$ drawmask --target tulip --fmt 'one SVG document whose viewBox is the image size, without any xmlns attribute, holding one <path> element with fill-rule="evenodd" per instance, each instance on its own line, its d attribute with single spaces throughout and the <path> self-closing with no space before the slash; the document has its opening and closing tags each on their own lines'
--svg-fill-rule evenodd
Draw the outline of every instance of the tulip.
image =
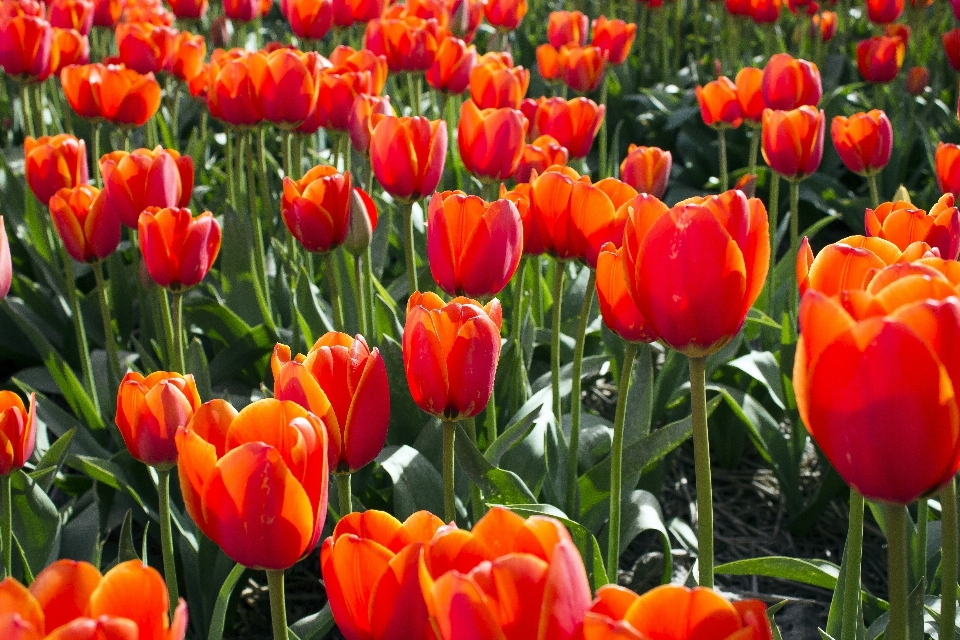
<svg viewBox="0 0 960 640">
<path fill-rule="evenodd" d="M 4 514 L 0 523 L 0 540 L 2 544 L 4 567 L 8 576 L 12 575 L 12 549 L 11 474 L 20 470 L 33 454 L 36 435 L 35 419 L 36 415 L 36 402 L 35 393 L 30 395 L 28 411 L 20 397 L 11 391 L 1 390 L 0 395 L 0 457 L 0 500 L 5 507 Z M 0 622 L 2 624 L 4 611 L 0 610 Z M 2 243 L 6 244 L 5 234 Z"/>
<path fill-rule="evenodd" d="M 646 193 L 657 198 L 662 198 L 666 190 L 672 166 L 672 154 L 656 147 L 639 147 L 632 143 L 628 149 L 628 153 L 620 166 L 620 179 L 641 193 Z"/>
<path fill-rule="evenodd" d="M 61 189 L 74 187 L 87 183 L 88 174 L 85 142 L 69 134 L 59 134 L 51 137 L 45 136 L 35 139 L 29 136 L 24 140 L 25 170 L 26 180 L 37 199 L 46 205 L 54 194 Z"/>
<path fill-rule="evenodd" d="M 63 69 L 60 76 L 65 96 L 75 112 L 85 118 L 102 118 L 119 126 L 142 127 L 159 109 L 161 93 L 159 85 L 151 72 L 143 75 L 119 65 L 88 64 Z"/>
<path fill-rule="evenodd" d="M 4 20 L 25 15 L 41 18 L 45 18 L 45 8 L 43 4 L 35 0 L 6 0 L 0 3 L 0 20 Z"/>
<path fill-rule="evenodd" d="M 581 93 L 587 93 L 597 90 L 604 77 L 607 62 L 605 52 L 598 47 L 594 46 L 579 47 L 571 45 L 564 45 L 559 52 L 558 62 L 561 80 L 572 90 Z"/>
<path fill-rule="evenodd" d="M 121 4 L 120 0 L 94 0 L 94 15 L 93 22 L 94 26 L 112 28 L 117 24 L 123 8 Z"/>
<path fill-rule="evenodd" d="M 531 191 L 529 183 L 517 183 L 513 190 L 507 190 L 505 185 L 501 184 L 499 199 L 507 199 L 514 203 L 520 213 L 523 227 L 523 255 L 543 255 L 546 251 L 545 243 L 538 235 L 533 219 L 530 203 L 530 195 Z"/>
<path fill-rule="evenodd" d="M 281 214 L 288 230 L 307 251 L 323 253 L 337 248 L 344 240 L 348 231 L 351 197 L 351 178 L 350 173 L 340 174 L 331 166 L 319 165 L 310 170 L 299 180 L 295 181 L 288 176 L 284 178 L 281 202 Z"/>
<path fill-rule="evenodd" d="M 358 94 L 352 106 L 348 120 L 348 127 L 353 148 L 358 152 L 366 156 L 369 154 L 370 143 L 373 131 L 373 118 L 374 114 L 390 116 L 396 116 L 388 96 L 378 97 L 367 94 Z"/>
<path fill-rule="evenodd" d="M 150 73 L 158 73 L 169 68 L 174 54 L 174 45 L 177 34 L 176 30 L 170 27 L 139 23 L 120 23 L 116 29 L 116 40 L 120 61 L 127 67 L 143 74 Z"/>
<path fill-rule="evenodd" d="M 773 636 L 765 611 L 766 605 L 760 600 L 745 600 L 732 603 L 713 590 L 700 587 L 692 589 L 677 585 L 661 585 L 640 596 L 620 586 L 608 584 L 600 588 L 585 617 L 583 628 L 583 640 L 641 640 L 645 638 L 711 638 L 733 640 L 770 640 Z"/>
<path fill-rule="evenodd" d="M 800 59 L 795 59 L 785 53 L 772 55 L 763 71 L 761 90 L 766 107 L 778 110 L 792 110 L 804 105 L 817 106 L 822 96 L 822 84 L 819 70 L 816 64 Z"/>
<path fill-rule="evenodd" d="M 764 159 L 774 171 L 790 180 L 795 181 L 813 174 L 818 168 L 822 158 L 825 129 L 825 117 L 824 112 L 808 105 L 789 111 L 765 110 L 763 114 L 762 149 Z"/>
<path fill-rule="evenodd" d="M 208 69 L 207 103 L 210 115 L 234 127 L 249 127 L 260 123 L 263 119 L 257 98 L 257 89 L 251 76 L 250 53 L 240 49 L 233 49 L 229 51 L 218 50 L 214 51 Z"/>
<path fill-rule="evenodd" d="M 320 91 L 314 113 L 310 116 L 311 126 L 306 128 L 315 130 L 320 127 L 335 131 L 347 131 L 349 127 L 350 112 L 359 96 L 379 93 L 379 89 L 371 84 L 371 72 L 367 70 L 362 71 L 340 70 L 336 68 L 323 70 L 319 77 Z M 384 77 L 386 65 L 385 60 L 381 57 L 376 59 L 383 65 Z"/>
<path fill-rule="evenodd" d="M 372 238 L 372 234 L 376 227 L 378 219 L 378 212 L 375 202 L 363 189 L 354 189 L 351 200 L 349 229 L 343 244 L 344 248 L 355 257 L 359 257 L 369 249 Z"/>
<path fill-rule="evenodd" d="M 53 0 L 48 7 L 47 19 L 54 28 L 73 29 L 84 35 L 88 35 L 93 25 L 94 6 L 92 0 Z"/>
<path fill-rule="evenodd" d="M 835 116 L 831 124 L 831 136 L 836 149 L 846 167 L 855 173 L 869 176 L 878 173 L 889 161 L 892 145 L 892 128 L 889 120 L 884 112 L 876 109 L 866 113 L 859 113 L 849 117 Z M 875 202 L 877 195 L 873 193 Z"/>
<path fill-rule="evenodd" d="M 161 4 L 135 3 L 137 4 L 128 4 L 124 10 L 121 17 L 123 22 L 130 23 L 147 23 L 159 26 L 173 27 L 175 21 L 175 17 L 173 13 L 169 11 Z"/>
<path fill-rule="evenodd" d="M 925 91 L 929 84 L 930 75 L 928 70 L 924 67 L 916 66 L 909 70 L 905 83 L 907 92 L 911 95 L 915 96 L 922 95 Z"/>
<path fill-rule="evenodd" d="M 12 284 L 12 261 L 10 251 L 9 243 L 3 221 L 3 217 L 0 215 L 0 300 L 4 299 L 9 292 Z"/>
<path fill-rule="evenodd" d="M 805 238 L 798 253 L 796 269 L 800 294 L 805 295 L 808 290 L 812 289 L 829 296 L 837 295 L 846 290 L 864 290 L 876 273 L 885 267 L 900 262 L 903 255 L 896 245 L 888 240 L 877 237 L 851 236 L 827 246 L 814 258 L 807 239 Z"/>
<path fill-rule="evenodd" d="M 98 262 L 106 258 L 116 250 L 120 240 L 121 224 L 116 212 L 108 207 L 101 191 L 89 185 L 82 185 L 77 187 L 61 189 L 49 201 L 49 207 L 54 226 L 69 255 L 78 262 L 93 263 Z"/>
<path fill-rule="evenodd" d="M 368 21 L 364 39 L 365 47 L 375 54 L 385 56 L 391 72 L 412 71 L 426 71 L 432 66 L 441 42 L 447 34 L 434 18 L 427 20 L 409 15 L 402 18 L 379 18 Z"/>
<path fill-rule="evenodd" d="M 627 342 L 651 342 L 657 338 L 649 327 L 641 312 L 637 307 L 630 295 L 624 269 L 623 249 L 618 249 L 613 242 L 607 242 L 598 255 L 596 288 L 602 317 L 606 326 Z"/>
<path fill-rule="evenodd" d="M 490 25 L 499 30 L 504 31 L 512 31 L 517 28 L 528 10 L 527 0 L 488 0 L 484 5 L 484 14 Z"/>
<path fill-rule="evenodd" d="M 370 86 L 369 93 L 380 95 L 386 82 L 388 71 L 387 59 L 382 55 L 378 55 L 366 49 L 355 50 L 350 47 L 342 45 L 334 49 L 329 58 L 332 73 L 365 72 L 370 73 Z"/>
<path fill-rule="evenodd" d="M 197 83 L 205 84 L 205 70 L 204 60 L 206 56 L 206 42 L 202 35 L 194 35 L 188 32 L 180 32 L 175 39 L 173 47 L 173 54 L 168 70 L 177 78 L 188 85 L 192 95 L 199 94 L 195 87 Z"/>
<path fill-rule="evenodd" d="M 448 94 L 460 94 L 464 92 L 469 84 L 470 75 L 478 62 L 478 55 L 474 45 L 468 47 L 464 41 L 454 37 L 447 37 L 440 43 L 436 56 L 432 65 L 426 73 L 426 82 L 433 88 Z"/>
<path fill-rule="evenodd" d="M 593 21 L 593 37 L 592 44 L 607 54 L 608 62 L 617 67 L 625 62 L 631 50 L 636 33 L 637 25 L 632 23 L 627 23 L 621 20 L 613 19 L 609 20 L 602 15 Z"/>
<path fill-rule="evenodd" d="M 825 11 L 814 16 L 811 21 L 811 32 L 818 36 L 821 42 L 825 43 L 831 41 L 835 35 L 837 27 L 837 14 L 832 11 Z"/>
<path fill-rule="evenodd" d="M 287 18 L 293 33 L 300 38 L 315 40 L 322 40 L 332 27 L 334 14 L 332 0 L 288 0 L 284 13 Z"/>
<path fill-rule="evenodd" d="M 202 19 L 206 14 L 208 7 L 208 0 L 168 0 L 167 3 L 176 17 L 181 19 L 196 20 Z"/>
<path fill-rule="evenodd" d="M 703 120 L 706 125 L 719 128 L 728 127 L 737 128 L 743 120 L 738 99 L 736 86 L 728 77 L 722 76 L 717 80 L 709 82 L 704 86 L 696 86 L 696 94 Z"/>
<path fill-rule="evenodd" d="M 540 174 L 547 170 L 551 166 L 556 165 L 563 166 L 568 162 L 569 152 L 554 137 L 547 135 L 542 135 L 523 147 L 521 158 L 516 170 L 513 175 L 514 179 L 518 184 L 529 181 L 534 171 Z"/>
<path fill-rule="evenodd" d="M 758 25 L 769 24 L 773 24 L 778 20 L 782 6 L 782 0 L 749 0 L 749 14 L 752 20 Z"/>
<path fill-rule="evenodd" d="M 902 251 L 906 251 L 909 246 L 916 242 L 923 242 L 938 250 L 941 257 L 955 261 L 960 253 L 960 218 L 953 194 L 948 193 L 942 196 L 929 213 L 913 207 L 910 203 L 903 201 L 883 203 L 875 209 L 866 209 L 865 226 L 867 235 L 882 238 L 893 243 Z"/>
<path fill-rule="evenodd" d="M 559 50 L 566 43 L 581 47 L 585 45 L 589 34 L 589 21 L 586 15 L 578 11 L 553 11 L 548 15 L 547 36 L 550 44 Z"/>
<path fill-rule="evenodd" d="M 272 5 L 272 0 L 226 0 L 224 3 L 224 15 L 232 21 L 249 22 L 266 15 L 269 11 Z"/>
<path fill-rule="evenodd" d="M 544 134 L 553 136 L 561 145 L 568 149 L 572 158 L 583 158 L 588 154 L 601 125 L 606 109 L 605 105 L 598 105 L 591 100 L 581 97 L 568 100 L 556 97 L 547 99 L 539 103 L 533 118 L 532 134 L 536 137 Z"/>
<path fill-rule="evenodd" d="M 484 17 L 483 11 L 485 3 L 481 0 L 452 0 L 448 4 L 448 10 L 450 18 L 448 27 L 455 36 L 462 38 L 465 42 L 470 43 L 474 38 Z"/>
<path fill-rule="evenodd" d="M 81 65 L 89 63 L 90 48 L 88 38 L 75 30 L 54 28 L 54 46 L 57 52 L 57 65 L 53 70 L 53 74 L 58 74 L 66 67 L 72 65 Z"/>
<path fill-rule="evenodd" d="M 183 207 L 189 205 L 194 183 L 194 165 L 191 156 L 181 156 L 176 150 L 157 147 L 152 150 L 138 149 L 131 152 L 115 151 L 105 155 L 98 161 L 104 185 L 105 206 L 119 215 L 120 221 L 130 229 L 138 228 L 140 214 L 148 207 Z"/>
<path fill-rule="evenodd" d="M 19 15 L 5 20 L 0 20 L 0 67 L 7 74 L 25 83 L 41 82 L 50 76 L 55 66 L 52 54 L 54 36 L 53 27 L 41 17 L 26 15 Z"/>
<path fill-rule="evenodd" d="M 476 176 L 482 181 L 502 181 L 512 176 L 517 168 L 523 152 L 527 121 L 520 110 L 508 108 L 479 109 L 471 99 L 462 104 L 458 128 L 458 145 L 461 158 L 467 171 Z"/>
<path fill-rule="evenodd" d="M 542 79 L 549 83 L 560 79 L 561 75 L 559 56 L 559 51 L 550 44 L 546 43 L 538 46 L 536 50 L 537 68 L 538 72 Z"/>
<path fill-rule="evenodd" d="M 528 89 L 530 75 L 529 71 L 521 66 L 514 67 L 496 54 L 487 54 L 480 58 L 477 65 L 471 72 L 469 84 L 471 97 L 480 109 L 492 108 L 507 108 L 518 109 Z"/>
<path fill-rule="evenodd" d="M 177 292 L 196 285 L 203 279 L 215 260 L 220 249 L 221 233 L 219 225 L 210 212 L 206 212 L 194 218 L 188 208 L 162 208 L 153 206 L 145 209 L 140 215 L 138 225 L 140 250 L 150 276 L 158 285 Z"/>
<path fill-rule="evenodd" d="M 440 288 L 448 294 L 480 298 L 491 298 L 503 290 L 517 269 L 522 252 L 522 220 L 515 204 L 504 198 L 487 204 L 477 196 L 469 196 L 460 192 L 437 193 L 431 198 L 427 213 L 428 230 L 427 239 L 428 260 L 433 277 Z"/>
<path fill-rule="evenodd" d="M 752 126 L 758 126 L 762 118 L 762 114 L 765 106 L 762 88 L 763 71 L 757 68 L 745 67 L 738 72 L 735 78 L 735 93 L 740 109 L 741 116 Z"/>
<path fill-rule="evenodd" d="M 383 640 L 399 636 L 407 640 L 434 640 L 435 636 L 429 625 L 427 608 L 422 595 L 418 567 L 421 550 L 429 544 L 444 522 L 428 511 L 418 511 L 401 523 L 388 513 L 371 510 L 363 513 L 351 513 L 340 520 L 334 528 L 332 536 L 323 541 L 320 553 L 320 564 L 331 612 L 338 629 L 347 640 Z"/>
<path fill-rule="evenodd" d="M 447 146 L 447 136 L 446 123 L 441 120 L 431 121 L 422 117 L 375 116 L 371 119 L 374 125 L 370 143 L 371 166 L 378 181 L 384 189 L 394 197 L 409 202 L 421 198 L 435 190 L 442 174 Z"/>
<path fill-rule="evenodd" d="M 348 4 L 353 21 L 360 22 L 368 22 L 381 16 L 387 3 L 386 0 L 347 0 L 346 4 Z"/>
<path fill-rule="evenodd" d="M 126 374 L 120 384 L 117 397 L 116 423 L 130 454 L 136 459 L 148 465 L 168 469 L 177 464 L 177 451 L 175 438 L 178 428 L 188 424 L 201 403 L 193 376 L 159 371 L 146 377 L 132 371 Z"/>
<path fill-rule="evenodd" d="M 724 0 L 724 7 L 731 16 L 750 16 L 751 12 L 750 0 Z"/>
<path fill-rule="evenodd" d="M 259 111 L 266 120 L 283 126 L 292 127 L 306 119 L 316 106 L 320 87 L 318 75 L 317 60 L 318 54 L 313 52 L 303 53 L 288 48 L 280 48 L 268 53 L 255 53 L 250 58 L 249 78 L 256 91 Z"/>
<path fill-rule="evenodd" d="M 879 24 L 887 24 L 895 21 L 902 15 L 904 8 L 904 0 L 866 0 L 867 16 L 870 21 Z"/>
<path fill-rule="evenodd" d="M 858 67 L 861 75 L 867 82 L 884 83 L 891 81 L 897 74 L 902 66 L 905 55 L 905 42 L 900 38 L 893 38 L 885 36 L 876 36 L 858 42 L 856 49 Z"/>
<path fill-rule="evenodd" d="M 949 143 L 939 142 L 935 154 L 935 167 L 938 187 L 942 193 L 951 193 L 956 197 L 960 196 L 960 145 Z"/>
<path fill-rule="evenodd" d="M 947 60 L 950 65 L 955 71 L 960 70 L 960 27 L 946 32 L 942 34 L 942 41 Z"/>
</svg>

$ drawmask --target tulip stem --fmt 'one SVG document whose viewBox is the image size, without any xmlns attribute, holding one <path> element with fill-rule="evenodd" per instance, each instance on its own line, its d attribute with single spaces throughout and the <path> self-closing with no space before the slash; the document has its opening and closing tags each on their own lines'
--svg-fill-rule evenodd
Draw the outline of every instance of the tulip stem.
<svg viewBox="0 0 960 640">
<path fill-rule="evenodd" d="M 748 166 L 748 175 L 756 175 L 756 169 L 759 146 L 761 139 L 761 129 L 757 128 L 753 128 L 751 132 L 751 139 L 749 151 Z"/>
<path fill-rule="evenodd" d="M 455 503 L 456 499 L 454 477 L 455 472 L 454 457 L 454 449 L 457 423 L 450 421 L 443 421 L 443 473 L 444 495 L 444 522 L 450 523 L 455 521 L 456 512 Z"/>
<path fill-rule="evenodd" d="M 367 302 L 366 297 L 367 289 L 363 279 L 364 272 L 363 263 L 365 257 L 364 253 L 360 253 L 353 258 L 354 270 L 354 289 L 356 301 L 356 305 L 359 316 L 359 324 L 361 332 L 365 337 L 370 335 L 367 318 Z"/>
<path fill-rule="evenodd" d="M 795 264 L 799 245 L 799 180 L 790 180 L 790 252 L 788 256 L 791 264 Z M 798 297 L 798 288 L 794 278 L 790 288 L 790 298 L 791 302 L 790 313 L 791 317 L 797 313 Z"/>
<path fill-rule="evenodd" d="M 603 178 L 611 173 L 608 168 L 608 127 L 607 118 L 603 117 L 601 121 L 601 127 L 599 133 L 599 178 Z M 604 70 L 600 93 L 600 104 L 606 106 L 608 100 L 609 84 L 609 73 Z"/>
<path fill-rule="evenodd" d="M 951 478 L 947 485 L 941 490 L 940 497 L 942 513 L 941 517 L 942 549 L 942 574 L 940 640 L 954 640 L 955 634 L 955 622 L 957 606 L 958 540 L 957 497 L 955 478 Z"/>
<path fill-rule="evenodd" d="M 271 607 L 273 635 L 275 640 L 287 640 L 288 635 L 285 605 L 285 595 L 284 574 L 283 570 L 270 570 L 266 570 Z"/>
<path fill-rule="evenodd" d="M 405 253 L 407 272 L 408 286 L 410 295 L 419 290 L 416 268 L 416 256 L 414 244 L 413 209 L 413 202 L 403 204 L 404 210 Z"/>
<path fill-rule="evenodd" d="M 60 251 L 64 266 L 67 294 L 71 310 L 85 386 L 98 415 L 100 411 L 99 398 L 94 381 L 90 352 L 78 296 L 76 288 L 76 282 L 72 258 L 66 252 L 65 247 L 60 243 Z"/>
<path fill-rule="evenodd" d="M 487 448 L 498 438 L 497 420 L 496 395 L 496 389 L 495 385 L 491 388 L 491 392 L 484 414 L 484 426 L 486 431 L 487 441 Z"/>
<path fill-rule="evenodd" d="M 99 164 L 101 144 L 101 123 L 98 119 L 93 126 L 93 161 L 94 169 L 95 185 L 98 189 L 103 187 L 101 174 Z"/>
<path fill-rule="evenodd" d="M 0 475 L 0 495 L 2 495 L 3 505 L 2 524 L 2 542 L 3 564 L 6 577 L 12 577 L 13 572 L 12 563 L 12 506 L 11 477 L 8 473 L 7 475 Z"/>
<path fill-rule="evenodd" d="M 552 312 L 551 361 L 553 411 L 558 429 L 562 424 L 560 389 L 560 343 L 561 307 L 564 273 L 564 263 L 558 259 L 555 263 Z"/>
<path fill-rule="evenodd" d="M 161 303 L 161 315 L 166 343 L 168 367 L 172 369 L 176 367 L 176 358 L 174 350 L 174 333 L 171 309 L 171 304 L 167 289 L 160 289 Z"/>
<path fill-rule="evenodd" d="M 725 136 L 726 132 L 723 127 L 719 127 L 718 130 L 719 168 L 719 176 L 720 192 L 724 192 L 728 190 L 727 157 L 726 141 Z"/>
<path fill-rule="evenodd" d="M 871 197 L 871 201 L 874 207 L 879 206 L 880 202 L 881 204 L 877 182 L 877 174 L 874 172 L 869 173 L 867 178 Z"/>
<path fill-rule="evenodd" d="M 172 344 L 173 362 L 177 372 L 185 375 L 186 371 L 184 354 L 182 308 L 182 291 L 172 291 L 172 318 L 173 340 Z"/>
<path fill-rule="evenodd" d="M 780 175 L 771 171 L 771 182 L 768 206 L 769 222 L 769 232 L 771 245 L 770 256 L 770 265 L 767 275 L 767 313 L 769 317 L 774 317 L 774 301 L 776 290 L 775 274 L 777 262 L 777 249 L 779 190 Z"/>
<path fill-rule="evenodd" d="M 571 404 L 570 457 L 567 472 L 566 503 L 568 516 L 576 519 L 578 515 L 577 485 L 581 415 L 582 364 L 586 333 L 591 313 L 596 286 L 596 273 L 595 269 L 590 269 L 590 273 L 584 294 L 575 345 L 573 360 Z"/>
<path fill-rule="evenodd" d="M 291 330 L 292 334 L 291 341 L 291 349 L 294 353 L 298 353 L 300 338 L 300 332 L 299 315 L 296 298 L 296 291 L 298 278 L 296 238 L 290 233 L 288 240 L 288 246 L 287 267 L 289 278 L 290 304 Z"/>
<path fill-rule="evenodd" d="M 21 94 L 22 98 L 22 106 L 24 118 L 24 122 L 26 127 L 27 133 L 30 137 L 36 137 L 36 131 L 35 124 L 33 120 L 33 112 L 32 101 L 30 95 L 29 85 L 25 83 L 21 85 L 22 90 Z"/>
<path fill-rule="evenodd" d="M 470 481 L 471 515 L 475 524 L 485 514 L 485 507 L 481 490 L 476 484 Z M 464 418 L 462 422 L 465 431 L 473 443 L 477 446 L 478 442 L 476 427 L 476 421 L 474 417 Z"/>
<path fill-rule="evenodd" d="M 334 318 L 334 329 L 339 332 L 343 332 L 345 327 L 344 316 L 341 299 L 340 290 L 334 257 L 334 251 L 327 251 L 324 255 L 325 267 L 330 293 L 331 306 L 333 310 Z"/>
<path fill-rule="evenodd" d="M 233 133 L 229 130 L 226 135 L 227 147 L 226 153 L 227 155 L 226 162 L 227 168 L 228 194 L 230 203 L 236 210 L 237 206 L 237 195 L 235 171 L 234 146 Z"/>
<path fill-rule="evenodd" d="M 366 335 L 367 339 L 373 338 L 375 342 L 379 343 L 379 336 L 376 319 L 376 299 L 374 291 L 374 277 L 372 269 L 372 251 L 370 245 L 365 249 L 364 265 L 366 280 L 366 301 L 369 305 L 368 312 L 369 330 L 370 334 Z"/>
<path fill-rule="evenodd" d="M 342 518 L 353 511 L 352 494 L 352 473 L 335 473 L 338 496 L 338 507 L 340 511 L 340 517 Z"/>
<path fill-rule="evenodd" d="M 256 180 L 254 173 L 255 160 L 254 153 L 254 133 L 250 132 L 246 138 L 245 153 L 249 215 L 251 221 L 253 237 L 252 266 L 254 270 L 253 279 L 256 298 L 267 327 L 273 332 L 274 326 L 268 293 L 269 289 L 266 273 L 266 264 L 261 215 L 256 206 L 255 186 Z M 267 207 L 267 203 L 265 199 L 261 204 L 261 211 Z M 261 180 L 265 180 L 265 175 L 261 173 Z"/>
<path fill-rule="evenodd" d="M 415 78 L 416 72 L 408 72 L 405 74 L 407 83 L 408 95 L 408 100 L 411 111 L 411 116 L 419 116 L 420 112 L 419 89 L 418 91 L 419 78 Z"/>
<path fill-rule="evenodd" d="M 92 266 L 96 282 L 96 286 L 103 325 L 109 370 L 112 377 L 109 383 L 109 388 L 113 388 L 119 383 L 121 376 L 119 361 L 119 354 L 115 336 L 112 326 L 112 318 L 107 298 L 106 287 L 101 262 L 97 262 Z"/>
<path fill-rule="evenodd" d="M 907 640 L 908 575 L 906 521 L 906 509 L 900 505 L 884 505 L 887 523 L 888 557 L 888 598 L 890 605 L 886 639 L 891 640 Z"/>
<path fill-rule="evenodd" d="M 922 498 L 918 501 L 917 508 L 916 537 L 916 542 L 913 561 L 914 565 L 914 572 L 916 576 L 916 584 L 925 581 L 926 577 L 926 555 L 928 520 L 928 506 L 926 498 Z"/>
<path fill-rule="evenodd" d="M 841 638 L 855 638 L 859 615 L 859 608 L 861 596 L 861 572 L 864 508 L 864 497 L 851 487 L 849 501 L 849 521 L 844 561 L 846 568 L 843 597 L 844 601 Z"/>
<path fill-rule="evenodd" d="M 220 589 L 215 605 L 207 638 L 207 640 L 222 640 L 228 604 L 234 588 L 238 580 L 246 569 L 244 565 L 237 563 L 224 581 Z"/>
<path fill-rule="evenodd" d="M 176 609 L 179 597 L 170 513 L 170 502 L 169 479 L 171 469 L 158 469 L 158 482 L 160 529 L 163 559 L 164 575 L 169 595 L 171 612 Z"/>
<path fill-rule="evenodd" d="M 712 486 L 709 445 L 709 438 L 706 408 L 706 357 L 689 357 L 689 364 L 691 387 L 691 414 L 693 429 L 697 498 L 699 586 L 714 588 L 713 520 Z"/>
<path fill-rule="evenodd" d="M 532 312 L 534 326 L 543 326 L 543 266 L 539 254 L 532 259 L 532 263 L 534 274 L 534 284 L 532 292 L 532 305 L 531 314 Z"/>
<path fill-rule="evenodd" d="M 528 258 L 523 256 L 514 277 L 513 293 L 513 317 L 510 328 L 514 338 L 518 351 L 521 347 L 521 339 L 524 305 L 525 289 L 524 291 L 526 267 L 528 263 Z"/>
<path fill-rule="evenodd" d="M 620 375 L 611 456 L 610 495 L 610 512 L 607 563 L 608 581 L 616 585 L 618 577 L 620 538 L 622 482 L 622 463 L 624 436 L 624 427 L 627 398 L 631 381 L 633 365 L 639 344 L 632 342 L 626 342 L 624 356 Z"/>
</svg>

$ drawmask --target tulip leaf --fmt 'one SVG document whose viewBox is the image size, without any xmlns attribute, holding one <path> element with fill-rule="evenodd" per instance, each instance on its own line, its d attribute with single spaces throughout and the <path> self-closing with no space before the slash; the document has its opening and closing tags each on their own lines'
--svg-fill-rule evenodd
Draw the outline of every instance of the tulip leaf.
<svg viewBox="0 0 960 640">
<path fill-rule="evenodd" d="M 783 640 L 782 635 L 778 626 L 775 621 L 775 614 L 781 610 L 788 602 L 788 600 L 784 600 L 767 608 L 765 614 L 771 627 L 772 636 L 773 640 Z"/>
<path fill-rule="evenodd" d="M 36 393 L 37 420 L 43 423 L 49 431 L 61 437 L 72 430 L 75 434 L 74 451 L 81 454 L 102 457 L 106 457 L 110 454 L 97 440 L 89 429 L 82 428 L 76 418 L 65 411 L 56 403 L 43 394 L 35 390 L 14 377 L 13 382 L 25 393 Z"/>
<path fill-rule="evenodd" d="M 436 513 L 442 513 L 443 509 L 442 497 L 443 493 L 442 477 L 432 463 L 420 452 L 408 445 L 397 447 L 386 447 L 377 458 L 377 462 L 390 477 L 393 484 L 393 514 L 402 520 L 419 510 L 426 510 Z"/>
<path fill-rule="evenodd" d="M 215 385 L 227 380 L 236 379 L 241 376 L 249 381 L 259 383 L 264 377 L 269 365 L 269 358 L 275 343 L 271 338 L 269 330 L 263 325 L 258 325 L 237 339 L 224 349 L 217 353 L 210 362 L 209 371 L 211 383 Z"/>
<path fill-rule="evenodd" d="M 27 565 L 27 570 L 33 575 L 55 559 L 59 553 L 61 534 L 61 520 L 58 510 L 41 486 L 21 470 L 10 475 L 13 523 L 13 533 L 23 552 L 23 557 Z"/>
<path fill-rule="evenodd" d="M 120 539 L 116 564 L 131 560 L 139 560 L 140 558 L 133 540 L 132 527 L 132 510 L 128 509 L 124 517 L 120 533 Z M 144 539 L 146 539 L 146 531 L 144 531 Z"/>
<path fill-rule="evenodd" d="M 484 452 L 484 457 L 493 465 L 498 465 L 503 454 L 515 444 L 527 436 L 534 427 L 534 417 L 546 410 L 553 410 L 548 404 L 544 403 L 544 396 L 542 390 L 535 396 L 536 402 L 527 401 L 512 419 L 510 424 Z"/>
<path fill-rule="evenodd" d="M 208 633 L 207 640 L 222 640 L 226 615 L 230 599 L 236 585 L 246 568 L 241 564 L 237 562 L 221 586 L 219 590 Z"/>
<path fill-rule="evenodd" d="M 202 344 L 199 339 L 195 337 L 190 343 L 186 353 L 186 363 L 187 371 L 194 376 L 195 381 L 199 395 L 201 399 L 209 400 L 214 398 L 210 381 L 209 366 Z"/>
<path fill-rule="evenodd" d="M 762 352 L 754 351 L 748 354 L 727 363 L 727 365 L 740 370 L 764 386 L 777 406 L 782 409 L 786 408 L 782 379 L 782 373 L 774 355 L 766 351 Z M 781 326 L 774 324 L 778 330 Z"/>
<path fill-rule="evenodd" d="M 41 486 L 44 491 L 49 491 L 55 477 L 62 463 L 68 449 L 69 445 L 77 431 L 76 426 L 56 440 L 47 450 L 40 459 L 30 476 Z"/>
<path fill-rule="evenodd" d="M 334 628 L 334 619 L 328 602 L 319 612 L 307 616 L 297 621 L 290 626 L 290 631 L 296 634 L 300 640 L 319 640 L 327 635 Z"/>
<path fill-rule="evenodd" d="M 496 467 L 486 460 L 462 426 L 458 424 L 455 442 L 456 459 L 469 478 L 483 491 L 486 502 L 501 504 L 528 504 L 537 502 L 536 498 L 520 477 L 513 472 Z"/>
</svg>

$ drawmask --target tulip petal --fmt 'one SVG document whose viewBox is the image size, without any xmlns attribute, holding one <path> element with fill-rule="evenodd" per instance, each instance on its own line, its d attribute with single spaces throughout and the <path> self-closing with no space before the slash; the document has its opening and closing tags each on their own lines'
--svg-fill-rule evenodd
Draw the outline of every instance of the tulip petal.
<svg viewBox="0 0 960 640">
<path fill-rule="evenodd" d="M 374 587 L 378 579 L 388 571 L 388 564 L 393 557 L 391 552 L 376 542 L 349 534 L 337 538 L 322 564 L 322 571 L 332 612 L 341 630 L 348 640 L 365 640 L 373 638 L 371 626 L 371 606 Z"/>
<path fill-rule="evenodd" d="M 69 560 L 58 560 L 40 572 L 30 587 L 30 591 L 43 609 L 45 620 L 45 630 L 49 632 L 85 614 L 91 595 L 101 581 L 102 576 L 95 566 L 88 563 Z"/>
<path fill-rule="evenodd" d="M 373 595 L 369 603 L 369 617 L 371 621 L 372 637 L 376 640 L 405 640 L 431 637 L 433 632 L 430 626 L 427 608 L 420 585 L 418 566 L 422 544 L 411 544 L 400 551 L 397 555 L 390 559 L 386 568 L 373 588 Z"/>
<path fill-rule="evenodd" d="M 574 640 L 579 632 L 579 626 L 590 606 L 591 592 L 581 556 L 571 541 L 564 539 L 555 547 L 548 569 L 543 597 L 538 640 Z"/>
<path fill-rule="evenodd" d="M 118 565 L 106 573 L 90 597 L 88 615 L 95 618 L 102 616 L 113 616 L 132 620 L 139 627 L 139 640 L 164 640 L 168 624 L 168 608 L 169 602 L 166 586 L 158 571 L 144 566 L 140 560 L 131 560 Z"/>
</svg>

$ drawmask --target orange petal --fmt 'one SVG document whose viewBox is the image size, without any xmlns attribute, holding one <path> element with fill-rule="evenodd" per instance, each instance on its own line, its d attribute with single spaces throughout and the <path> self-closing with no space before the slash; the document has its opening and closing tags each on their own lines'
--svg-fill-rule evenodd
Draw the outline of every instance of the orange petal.
<svg viewBox="0 0 960 640">
<path fill-rule="evenodd" d="M 101 573 L 92 564 L 63 559 L 54 562 L 39 573 L 30 587 L 30 591 L 40 604 L 44 611 L 47 633 L 51 632 L 58 627 L 84 615 L 91 595 L 101 581 Z"/>
</svg>

